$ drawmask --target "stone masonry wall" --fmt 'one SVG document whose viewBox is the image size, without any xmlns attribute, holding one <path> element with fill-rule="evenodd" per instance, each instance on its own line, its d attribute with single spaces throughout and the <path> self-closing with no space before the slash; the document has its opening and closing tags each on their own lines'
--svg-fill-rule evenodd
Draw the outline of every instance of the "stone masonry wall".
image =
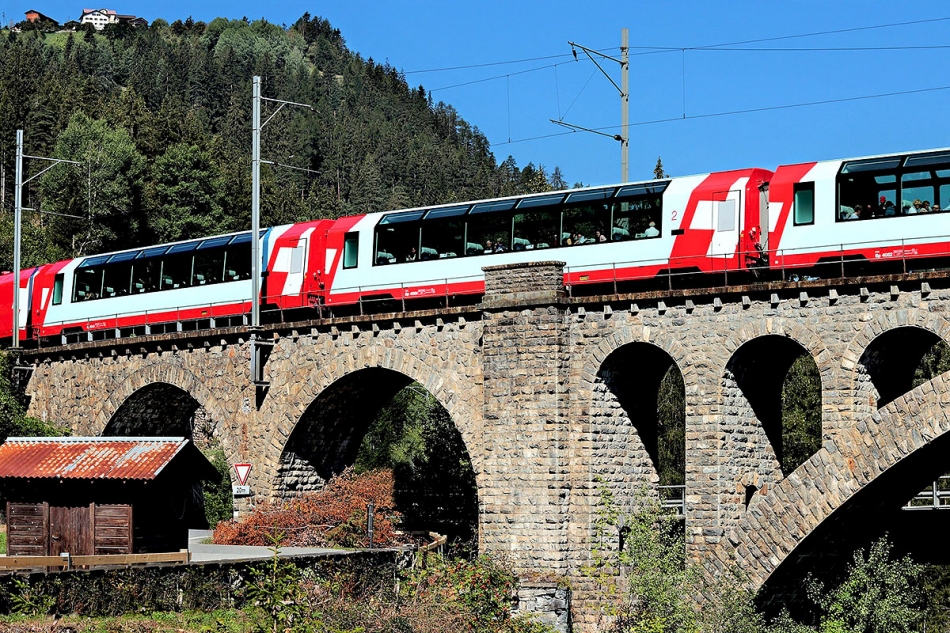
<svg viewBox="0 0 950 633">
<path fill-rule="evenodd" d="M 26 354 L 35 367 L 26 389 L 32 416 L 69 424 L 77 434 L 101 434 L 125 401 L 150 384 L 165 383 L 188 395 L 209 417 L 211 429 L 231 460 L 252 462 L 250 503 L 278 495 L 290 438 L 314 402 L 342 379 L 375 367 L 421 383 L 449 412 L 470 452 L 478 486 L 481 551 L 506 553 L 522 572 L 542 570 L 577 578 L 588 557 L 601 475 L 626 498 L 657 480 L 633 421 L 606 384 L 601 370 L 611 353 L 635 343 L 655 347 L 669 355 L 683 375 L 686 392 L 686 521 L 689 555 L 700 560 L 716 557 L 737 529 L 750 529 L 747 538 L 771 538 L 772 529 L 781 529 L 782 508 L 774 507 L 767 524 L 749 522 L 750 512 L 809 469 L 782 475 L 766 434 L 732 375 L 743 344 L 769 336 L 789 338 L 814 357 L 822 382 L 822 427 L 825 444 L 847 446 L 854 442 L 864 420 L 875 414 L 879 397 L 861 359 L 869 347 L 899 344 L 902 337 L 880 337 L 885 332 L 913 328 L 950 342 L 950 276 L 849 283 L 813 282 L 784 287 L 754 286 L 717 294 L 707 291 L 568 299 L 563 295 L 561 263 L 486 268 L 486 294 L 483 306 L 437 312 L 328 320 L 266 327 L 263 335 L 274 343 L 264 370 L 270 386 L 262 389 L 249 384 L 247 332 L 240 328 L 204 333 L 187 332 L 122 341 L 102 341 Z M 750 484 L 757 490 L 746 509 L 744 490 Z M 587 626 L 582 613 L 574 620 L 580 628 Z"/>
</svg>

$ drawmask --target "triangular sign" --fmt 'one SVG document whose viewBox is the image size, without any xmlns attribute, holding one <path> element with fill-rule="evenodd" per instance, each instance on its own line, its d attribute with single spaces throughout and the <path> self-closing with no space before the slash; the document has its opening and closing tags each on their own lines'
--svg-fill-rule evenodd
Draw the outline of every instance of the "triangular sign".
<svg viewBox="0 0 950 633">
<path fill-rule="evenodd" d="M 242 463 L 240 464 L 235 464 L 233 466 L 240 484 L 238 485 L 245 486 L 251 469 L 251 464 L 247 463 Z"/>
</svg>

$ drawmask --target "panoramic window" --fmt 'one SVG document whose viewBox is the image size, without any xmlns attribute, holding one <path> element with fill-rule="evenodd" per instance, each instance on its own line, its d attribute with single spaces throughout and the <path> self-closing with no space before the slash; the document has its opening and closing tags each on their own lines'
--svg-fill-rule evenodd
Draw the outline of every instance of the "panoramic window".
<svg viewBox="0 0 950 633">
<path fill-rule="evenodd" d="M 477 205 L 473 208 L 468 217 L 467 230 L 466 255 L 477 255 L 507 252 L 511 250 L 512 226 L 512 214 L 506 210 L 499 211 L 489 203 L 485 205 Z M 505 206 L 509 209 L 514 206 L 516 200 L 503 201 Z"/>
<path fill-rule="evenodd" d="M 421 226 L 421 246 L 419 260 L 424 261 L 442 258 L 454 258 L 464 253 L 464 244 L 465 226 L 464 215 L 468 209 L 468 205 L 450 208 L 434 209 L 427 212 Z"/>
<path fill-rule="evenodd" d="M 538 210 L 515 213 L 513 217 L 513 251 L 543 249 L 559 245 L 560 225 L 561 215 L 558 209 L 542 208 Z"/>
<path fill-rule="evenodd" d="M 613 217 L 609 241 L 620 241 L 659 237 L 662 229 L 662 194 L 669 182 L 642 185 L 631 185 L 623 187 L 617 192 L 617 197 L 630 198 L 613 205 Z"/>
<path fill-rule="evenodd" d="M 950 152 L 903 157 L 893 157 L 848 162 L 843 165 L 838 177 L 838 204 L 836 220 L 841 221 L 872 219 L 902 216 L 913 216 L 944 211 L 950 200 Z"/>
<path fill-rule="evenodd" d="M 376 244 L 374 262 L 377 266 L 402 262 L 417 261 L 419 257 L 420 241 L 419 243 L 420 229 L 419 223 L 424 211 L 411 211 L 402 213 L 388 214 L 380 221 L 376 236 Z"/>
</svg>

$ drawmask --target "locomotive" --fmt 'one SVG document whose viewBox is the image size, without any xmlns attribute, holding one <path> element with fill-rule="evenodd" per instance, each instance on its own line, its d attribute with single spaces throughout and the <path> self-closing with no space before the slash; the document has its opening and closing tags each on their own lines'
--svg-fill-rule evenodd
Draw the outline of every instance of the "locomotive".
<svg viewBox="0 0 950 633">
<path fill-rule="evenodd" d="M 272 227 L 261 232 L 261 306 L 283 314 L 338 314 L 371 308 L 406 309 L 448 299 L 476 301 L 484 291 L 484 266 L 554 260 L 565 262 L 565 284 L 575 292 L 599 288 L 673 287 L 674 282 L 719 286 L 730 276 L 839 276 L 940 266 L 950 249 L 950 148 L 852 159 L 781 165 L 773 171 L 756 168 L 365 214 Z M 251 310 L 250 231 L 70 259 L 23 270 L 17 285 L 20 295 L 18 321 L 22 342 L 63 341 L 73 334 L 89 339 L 243 323 Z M 0 275 L 0 305 L 12 306 L 13 274 Z M 12 338 L 12 310 L 0 311 L 0 340 Z"/>
</svg>

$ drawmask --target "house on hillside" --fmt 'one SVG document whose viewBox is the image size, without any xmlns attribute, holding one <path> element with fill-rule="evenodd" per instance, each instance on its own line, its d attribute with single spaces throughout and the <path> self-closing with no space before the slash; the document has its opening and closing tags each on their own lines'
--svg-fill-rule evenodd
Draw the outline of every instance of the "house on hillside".
<svg viewBox="0 0 950 633">
<path fill-rule="evenodd" d="M 34 9 L 31 9 L 25 12 L 25 17 L 27 21 L 32 23 L 36 23 L 40 21 L 46 21 L 58 26 L 59 24 L 56 20 Z"/>
<path fill-rule="evenodd" d="M 220 481 L 220 474 L 189 439 L 178 437 L 10 437 L 0 447 L 0 488 L 7 503 L 7 554 L 12 555 L 58 555 L 65 552 L 75 555 L 123 554 L 177 551 L 187 547 L 188 528 L 205 527 L 200 481 Z"/>
<path fill-rule="evenodd" d="M 111 24 L 127 24 L 134 27 L 143 26 L 147 26 L 148 22 L 143 18 L 132 15 L 124 14 L 119 14 L 114 10 L 102 8 L 103 9 L 83 9 L 79 24 L 92 24 L 96 30 L 102 30 L 107 26 Z"/>
</svg>

